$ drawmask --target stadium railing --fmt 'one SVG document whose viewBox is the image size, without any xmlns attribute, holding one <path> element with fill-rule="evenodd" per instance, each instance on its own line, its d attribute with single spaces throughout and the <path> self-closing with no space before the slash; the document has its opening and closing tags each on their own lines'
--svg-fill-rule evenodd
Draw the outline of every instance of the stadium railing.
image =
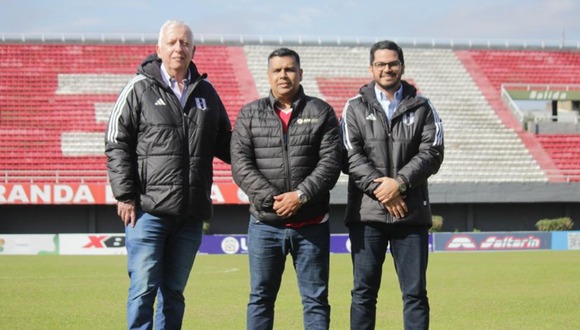
<svg viewBox="0 0 580 330">
<path fill-rule="evenodd" d="M 64 171 L 56 170 L 7 170 L 2 172 L 2 181 L 7 184 L 12 183 L 89 183 L 108 184 L 108 177 L 106 171 L 92 170 L 68 170 Z"/>
<path fill-rule="evenodd" d="M 580 50 L 580 40 L 567 40 L 563 38 L 554 40 L 534 39 L 488 39 L 466 38 L 404 38 L 390 37 L 396 42 L 405 47 L 471 49 L 557 49 Z M 371 37 L 319 36 L 283 35 L 246 35 L 224 34 L 202 34 L 196 33 L 194 37 L 196 43 L 207 44 L 224 44 L 233 45 L 256 44 L 313 45 L 342 45 L 346 46 L 369 45 L 378 41 L 383 38 Z M 138 43 L 153 44 L 157 42 L 158 34 L 105 33 L 107 34 L 91 33 L 0 33 L 0 42 L 55 43 Z"/>
</svg>

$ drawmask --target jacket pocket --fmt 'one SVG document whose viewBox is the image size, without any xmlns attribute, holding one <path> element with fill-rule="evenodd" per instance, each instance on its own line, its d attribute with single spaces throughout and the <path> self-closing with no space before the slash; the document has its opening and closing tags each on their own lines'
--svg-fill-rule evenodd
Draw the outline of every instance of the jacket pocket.
<svg viewBox="0 0 580 330">
<path fill-rule="evenodd" d="M 139 176 L 141 189 L 141 193 L 144 194 L 146 193 L 147 179 L 147 164 L 146 159 L 143 159 L 139 161 Z"/>
<path fill-rule="evenodd" d="M 429 208 L 429 202 L 427 194 L 427 190 L 423 187 L 411 191 L 404 200 L 407 205 L 408 211 L 405 217 L 401 218 L 393 218 L 394 222 L 398 222 L 400 221 L 409 224 L 421 225 L 430 223 Z"/>
</svg>

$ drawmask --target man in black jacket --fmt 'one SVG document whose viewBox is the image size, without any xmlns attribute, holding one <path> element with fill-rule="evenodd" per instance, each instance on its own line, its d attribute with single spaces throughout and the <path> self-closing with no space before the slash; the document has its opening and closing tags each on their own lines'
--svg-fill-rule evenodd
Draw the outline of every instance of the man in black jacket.
<svg viewBox="0 0 580 330">
<path fill-rule="evenodd" d="M 201 242 L 203 221 L 212 216 L 212 202 L 210 196 L 213 175 L 212 162 L 215 155 L 229 164 L 230 159 L 229 148 L 231 136 L 231 125 L 224 107 L 216 91 L 206 79 L 206 74 L 200 75 L 192 61 L 194 52 L 193 35 L 188 25 L 184 22 L 169 20 L 162 26 L 155 54 L 148 57 L 141 65 L 136 76 L 126 85 L 112 111 L 105 138 L 108 172 L 112 191 L 117 201 L 117 211 L 125 226 L 130 284 L 127 308 L 128 329 L 151 329 L 153 325 L 153 305 L 156 298 L 158 302 L 155 317 L 155 329 L 181 329 L 184 310 L 184 291 L 196 254 Z"/>
<path fill-rule="evenodd" d="M 272 52 L 268 58 L 268 76 L 271 89 L 270 96 L 255 101 L 244 106 L 238 116 L 234 129 L 231 145 L 233 179 L 248 196 L 250 203 L 250 218 L 248 234 L 248 249 L 250 266 L 251 290 L 247 311 L 247 329 L 272 329 L 274 321 L 274 307 L 288 252 L 292 255 L 302 298 L 305 329 L 328 329 L 330 320 L 330 307 L 328 301 L 329 257 L 329 193 L 340 175 L 342 147 L 340 141 L 340 131 L 335 112 L 327 103 L 319 99 L 305 95 L 300 83 L 302 78 L 299 55 L 293 50 L 281 48 Z"/>
<path fill-rule="evenodd" d="M 390 247 L 403 296 L 405 329 L 427 329 L 429 325 L 429 306 L 426 287 L 426 274 L 428 255 L 428 230 L 432 223 L 428 192 L 427 179 L 437 172 L 443 160 L 444 145 L 442 124 L 435 109 L 428 99 L 417 95 L 417 90 L 411 85 L 401 80 L 405 67 L 403 51 L 395 42 L 382 41 L 373 45 L 370 51 L 370 63 L 369 70 L 374 80 L 361 88 L 358 95 L 348 100 L 341 119 L 341 124 L 349 177 L 346 223 L 349 228 L 354 275 L 351 309 L 351 329 L 374 329 L 376 317 L 376 304 L 386 252 Z"/>
</svg>

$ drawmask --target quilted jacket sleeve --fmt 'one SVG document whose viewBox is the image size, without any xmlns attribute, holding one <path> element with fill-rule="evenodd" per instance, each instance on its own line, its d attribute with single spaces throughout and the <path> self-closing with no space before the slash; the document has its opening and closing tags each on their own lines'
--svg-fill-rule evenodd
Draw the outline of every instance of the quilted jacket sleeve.
<svg viewBox="0 0 580 330">
<path fill-rule="evenodd" d="M 348 100 L 343 112 L 341 120 L 341 128 L 342 132 L 345 162 L 345 169 L 358 188 L 370 197 L 375 198 L 373 191 L 378 187 L 379 183 L 372 182 L 375 179 L 384 176 L 381 172 L 377 170 L 372 160 L 366 155 L 365 148 L 365 140 L 361 127 L 364 123 L 364 117 L 359 114 L 360 110 L 357 106 L 362 104 L 360 99 Z"/>
<path fill-rule="evenodd" d="M 107 157 L 107 167 L 109 179 L 113 194 L 118 201 L 135 200 L 139 194 L 138 183 L 136 153 L 135 153 L 138 125 L 139 101 L 139 96 L 135 86 L 145 77 L 139 75 L 127 84 L 121 93 L 111 113 L 106 132 L 105 141 L 105 153 Z"/>
<path fill-rule="evenodd" d="M 232 174 L 235 182 L 248 196 L 250 201 L 257 210 L 271 209 L 273 205 L 273 196 L 283 193 L 266 179 L 257 167 L 255 149 L 253 143 L 251 127 L 251 115 L 252 117 L 251 105 L 246 105 L 240 112 L 235 123 L 231 141 L 231 154 Z"/>
</svg>

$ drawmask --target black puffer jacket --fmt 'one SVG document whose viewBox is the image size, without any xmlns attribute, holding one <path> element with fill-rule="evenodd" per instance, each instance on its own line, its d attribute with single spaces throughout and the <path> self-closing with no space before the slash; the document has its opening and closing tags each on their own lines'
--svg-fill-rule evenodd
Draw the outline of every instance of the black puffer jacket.
<svg viewBox="0 0 580 330">
<path fill-rule="evenodd" d="M 237 118 L 231 142 L 232 168 L 234 180 L 249 197 L 251 214 L 262 222 L 277 224 L 308 220 L 328 212 L 329 192 L 335 184 L 340 174 L 342 149 L 340 141 L 340 130 L 335 112 L 327 103 L 319 99 L 305 95 L 301 86 L 298 97 L 293 106 L 293 110 L 288 129 L 287 139 L 285 142 L 281 120 L 275 112 L 274 107 L 276 100 L 273 96 L 257 100 L 243 107 Z M 309 201 L 301 207 L 296 215 L 287 219 L 279 218 L 273 210 L 273 196 L 300 189 L 309 197 Z"/>
<path fill-rule="evenodd" d="M 358 96 L 348 100 L 341 119 L 341 124 L 347 162 L 346 171 L 349 175 L 348 202 L 345 220 L 347 224 L 359 221 L 372 221 L 419 225 L 431 225 L 431 214 L 429 201 L 427 179 L 438 171 L 443 161 L 444 149 L 442 124 L 435 109 L 428 99 L 417 95 L 415 87 L 403 81 L 403 92 L 402 99 L 395 112 L 390 123 L 383 109 L 376 98 L 374 81 L 361 88 Z M 392 217 L 376 199 L 373 192 L 378 186 L 373 180 L 385 176 L 394 178 L 398 175 L 404 176 L 410 184 L 405 200 L 409 210 L 406 217 L 399 219 Z"/>
<path fill-rule="evenodd" d="M 141 65 L 136 76 L 126 85 L 112 111 L 106 134 L 105 143 L 109 178 L 113 194 L 117 200 L 136 200 L 138 205 L 143 211 L 160 216 L 187 216 L 202 220 L 210 219 L 212 212 L 212 202 L 210 196 L 213 171 L 212 161 L 215 155 L 229 164 L 230 159 L 229 148 L 231 136 L 231 125 L 225 109 L 217 93 L 211 84 L 205 80 L 206 74 L 200 75 L 192 62 L 189 68 L 191 75 L 185 107 L 181 106 L 178 99 L 170 88 L 163 82 L 160 69 L 161 61 L 156 55 L 151 55 Z"/>
</svg>

